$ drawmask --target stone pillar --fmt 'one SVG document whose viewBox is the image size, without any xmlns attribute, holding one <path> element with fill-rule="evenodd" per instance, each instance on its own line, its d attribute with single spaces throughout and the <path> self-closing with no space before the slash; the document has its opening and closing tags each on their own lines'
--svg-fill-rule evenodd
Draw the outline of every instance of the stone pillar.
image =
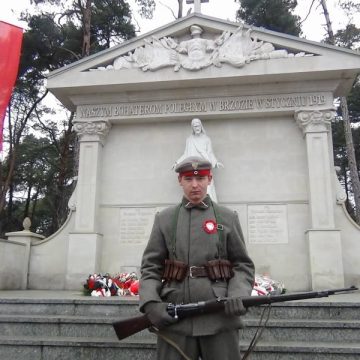
<svg viewBox="0 0 360 360">
<path fill-rule="evenodd" d="M 310 206 L 311 224 L 311 228 L 306 232 L 309 248 L 310 262 L 311 270 L 312 288 L 316 290 L 328 288 L 344 287 L 344 277 L 340 231 L 335 228 L 335 216 L 334 212 L 335 196 L 336 192 L 333 188 L 333 168 L 329 137 L 330 135 L 331 122 L 335 115 L 335 110 L 326 110 L 314 111 L 302 110 L 295 113 L 296 122 L 303 131 L 306 142 L 308 165 L 308 173 L 309 177 L 308 184 Z"/>
<path fill-rule="evenodd" d="M 16 232 L 10 232 L 5 234 L 8 240 L 4 242 L 13 245 L 17 244 L 23 247 L 24 251 L 13 251 L 16 249 L 8 249 L 7 254 L 8 258 L 5 260 L 8 261 L 13 262 L 16 267 L 19 268 L 19 274 L 6 274 L 7 269 L 2 269 L 2 275 L 4 276 L 11 277 L 15 276 L 20 278 L 20 284 L 14 283 L 14 289 L 18 289 L 25 290 L 28 288 L 29 266 L 31 253 L 31 245 L 40 241 L 46 237 L 37 234 L 30 231 L 31 221 L 27 216 L 23 222 L 24 230 Z"/>
<path fill-rule="evenodd" d="M 79 138 L 80 147 L 79 156 L 79 164 L 78 179 L 76 187 L 75 214 L 75 220 L 74 231 L 69 234 L 69 240 L 68 257 L 66 281 L 66 288 L 71 289 L 77 289 L 81 288 L 81 281 L 85 280 L 90 273 L 98 272 L 99 266 L 99 258 L 101 247 L 102 234 L 98 234 L 98 201 L 99 191 L 100 171 L 102 156 L 102 149 L 104 145 L 106 137 L 110 129 L 110 123 L 106 121 L 96 121 L 92 122 L 79 122 L 75 123 L 74 128 Z"/>
</svg>

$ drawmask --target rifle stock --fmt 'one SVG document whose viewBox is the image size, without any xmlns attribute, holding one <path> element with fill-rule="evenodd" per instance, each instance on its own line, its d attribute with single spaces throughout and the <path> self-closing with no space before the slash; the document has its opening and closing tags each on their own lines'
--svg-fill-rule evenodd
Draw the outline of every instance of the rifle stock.
<svg viewBox="0 0 360 360">
<path fill-rule="evenodd" d="M 117 321 L 113 323 L 113 327 L 119 340 L 125 339 L 126 338 L 150 327 L 151 326 L 151 322 L 149 320 L 146 315 L 139 315 L 141 316 L 132 317 Z"/>
<path fill-rule="evenodd" d="M 257 296 L 241 297 L 244 307 L 249 308 L 249 307 L 288 301 L 327 297 L 333 295 L 358 290 L 354 285 L 348 288 L 336 289 L 321 291 L 304 292 L 280 295 L 262 296 Z M 178 305 L 174 304 L 168 304 L 167 310 L 170 315 L 179 319 L 182 319 L 187 317 L 223 311 L 226 302 L 229 298 L 217 298 L 217 299 L 187 304 L 182 304 Z M 126 338 L 150 327 L 151 323 L 146 315 L 142 315 L 117 321 L 112 324 L 119 340 L 125 339 Z"/>
</svg>

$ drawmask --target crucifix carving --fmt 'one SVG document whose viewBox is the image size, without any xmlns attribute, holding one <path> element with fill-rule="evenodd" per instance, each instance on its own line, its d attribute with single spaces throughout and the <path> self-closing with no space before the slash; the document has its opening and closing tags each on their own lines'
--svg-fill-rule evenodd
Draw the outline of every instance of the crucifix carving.
<svg viewBox="0 0 360 360">
<path fill-rule="evenodd" d="M 199 13 L 201 13 L 201 3 L 209 2 L 209 0 L 186 0 L 187 5 L 188 4 L 193 4 L 194 2 L 194 12 Z"/>
</svg>

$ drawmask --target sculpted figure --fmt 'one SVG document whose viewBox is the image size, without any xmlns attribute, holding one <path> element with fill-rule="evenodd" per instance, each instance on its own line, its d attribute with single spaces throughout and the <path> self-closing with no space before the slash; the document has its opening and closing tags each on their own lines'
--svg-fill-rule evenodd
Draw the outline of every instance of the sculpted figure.
<svg viewBox="0 0 360 360">
<path fill-rule="evenodd" d="M 189 70 L 196 70 L 210 66 L 212 63 L 210 55 L 215 49 L 216 47 L 215 41 L 201 38 L 200 36 L 203 31 L 202 28 L 196 25 L 190 27 L 192 39 L 190 40 L 180 42 L 176 49 L 180 54 L 187 54 L 187 56 L 181 58 L 181 66 Z M 174 70 L 177 71 L 177 69 Z"/>
<path fill-rule="evenodd" d="M 223 164 L 217 160 L 212 148 L 211 139 L 207 136 L 204 128 L 200 119 L 194 118 L 191 123 L 192 130 L 192 134 L 187 138 L 184 152 L 182 156 L 173 164 L 173 168 L 185 159 L 192 156 L 200 157 L 210 162 L 213 168 L 223 167 Z M 214 180 L 213 179 L 208 188 L 208 193 L 213 201 L 217 202 L 217 198 L 215 189 Z"/>
</svg>

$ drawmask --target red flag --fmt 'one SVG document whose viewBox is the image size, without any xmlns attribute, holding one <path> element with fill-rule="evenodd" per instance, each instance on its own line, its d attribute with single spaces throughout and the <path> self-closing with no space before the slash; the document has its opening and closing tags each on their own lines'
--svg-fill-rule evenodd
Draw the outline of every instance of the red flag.
<svg viewBox="0 0 360 360">
<path fill-rule="evenodd" d="M 2 150 L 3 130 L 3 124 L 7 107 L 12 93 L 13 87 L 17 78 L 20 56 L 23 33 L 23 29 L 0 20 L 0 151 Z"/>
</svg>

